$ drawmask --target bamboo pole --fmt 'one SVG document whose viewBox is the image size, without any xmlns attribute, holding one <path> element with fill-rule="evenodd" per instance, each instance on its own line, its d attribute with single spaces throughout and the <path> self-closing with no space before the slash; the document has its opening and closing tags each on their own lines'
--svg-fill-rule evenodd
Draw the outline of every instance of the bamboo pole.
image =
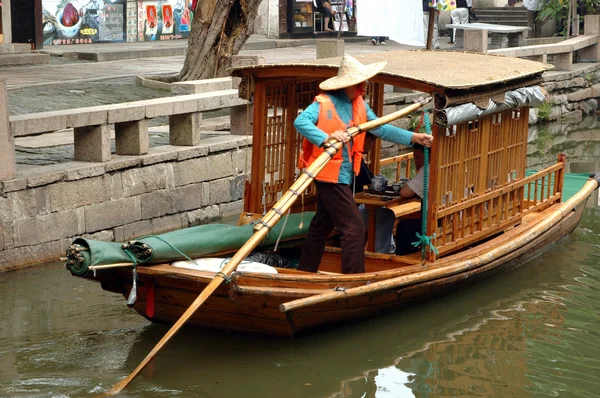
<svg viewBox="0 0 600 398">
<path fill-rule="evenodd" d="M 134 266 L 134 263 L 116 263 L 114 264 L 103 265 L 93 266 L 89 266 L 89 270 L 94 271 L 108 269 L 118 268 L 129 267 Z"/>
<path fill-rule="evenodd" d="M 578 193 L 565 202 L 550 216 L 545 219 L 519 238 L 508 242 L 476 257 L 465 260 L 453 265 L 384 280 L 366 285 L 352 288 L 342 291 L 332 291 L 291 301 L 280 305 L 280 312 L 288 312 L 334 300 L 343 299 L 374 293 L 433 280 L 442 277 L 447 277 L 474 269 L 489 263 L 515 250 L 536 238 L 558 223 L 571 211 L 590 196 L 593 191 L 598 188 L 600 176 L 595 179 L 590 179 Z"/>
<path fill-rule="evenodd" d="M 287 211 L 310 184 L 316 175 L 318 175 L 332 157 L 343 148 L 344 143 L 334 140 L 325 148 L 325 152 L 317 158 L 292 185 L 282 197 L 254 228 L 254 233 L 206 287 L 190 306 L 165 335 L 130 375 L 113 386 L 105 395 L 116 395 L 131 382 L 145 367 L 163 347 L 179 330 L 213 292 L 220 286 L 223 281 L 228 279 L 238 266 L 266 236 L 271 229 Z M 409 114 L 431 101 L 427 99 L 386 116 L 350 128 L 345 131 L 353 138 L 362 132 L 370 130 Z"/>
</svg>

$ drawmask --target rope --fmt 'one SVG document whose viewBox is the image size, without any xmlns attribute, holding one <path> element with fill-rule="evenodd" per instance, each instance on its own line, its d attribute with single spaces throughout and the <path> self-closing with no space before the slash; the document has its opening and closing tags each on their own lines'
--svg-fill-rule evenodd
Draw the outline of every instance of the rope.
<svg viewBox="0 0 600 398">
<path fill-rule="evenodd" d="M 424 173 L 422 207 L 422 216 L 421 233 L 416 233 L 417 241 L 411 244 L 415 247 L 421 246 L 421 262 L 424 264 L 427 247 L 437 255 L 439 250 L 432 244 L 432 239 L 435 239 L 435 234 L 431 237 L 426 235 L 427 231 L 427 220 L 428 198 L 429 172 L 429 148 L 425 147 L 424 150 Z M 429 118 L 423 111 L 423 117 L 427 134 L 431 136 L 431 127 Z"/>
<path fill-rule="evenodd" d="M 131 308 L 135 303 L 137 299 L 137 271 L 136 267 L 138 262 L 135 256 L 126 249 L 125 248 L 125 253 L 130 257 L 133 263 L 132 280 L 133 280 L 131 289 L 127 301 L 127 306 Z M 95 270 L 94 273 L 95 275 Z"/>
</svg>

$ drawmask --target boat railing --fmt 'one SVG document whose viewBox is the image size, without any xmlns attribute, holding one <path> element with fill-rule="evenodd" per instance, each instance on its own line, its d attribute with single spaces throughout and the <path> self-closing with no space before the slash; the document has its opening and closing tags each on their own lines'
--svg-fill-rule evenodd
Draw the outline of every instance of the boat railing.
<svg viewBox="0 0 600 398">
<path fill-rule="evenodd" d="M 511 183 L 501 188 L 467 200 L 452 206 L 440 209 L 437 213 L 437 228 L 435 245 L 441 255 L 449 253 L 504 230 L 520 223 L 522 218 L 527 214 L 544 210 L 554 204 L 560 202 L 565 164 L 563 160 L 558 163 L 534 174 Z"/>
</svg>

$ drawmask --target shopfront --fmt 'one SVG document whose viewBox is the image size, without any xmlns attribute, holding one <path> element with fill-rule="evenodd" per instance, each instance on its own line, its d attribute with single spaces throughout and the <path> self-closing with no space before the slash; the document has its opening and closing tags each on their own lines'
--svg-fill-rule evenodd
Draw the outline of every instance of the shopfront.
<svg viewBox="0 0 600 398">
<path fill-rule="evenodd" d="M 193 18 L 192 5 L 193 1 L 183 0 L 145 0 L 138 2 L 138 41 L 170 40 L 187 38 L 189 35 Z"/>
<path fill-rule="evenodd" d="M 42 0 L 43 12 L 43 35 L 44 45 L 86 44 L 102 42 L 121 42 L 126 41 L 126 0 Z"/>
<path fill-rule="evenodd" d="M 335 35 L 335 33 L 327 32 L 328 28 L 337 32 L 340 28 L 340 24 L 344 36 L 356 34 L 356 0 L 329 0 L 335 13 L 328 21 L 319 10 L 317 0 L 279 0 L 285 4 L 285 8 L 280 6 L 280 12 L 284 10 L 287 15 L 283 16 L 280 15 L 280 19 L 284 18 L 286 23 L 280 23 L 280 37 L 302 37 L 313 36 L 316 34 L 328 35 L 327 34 Z"/>
</svg>

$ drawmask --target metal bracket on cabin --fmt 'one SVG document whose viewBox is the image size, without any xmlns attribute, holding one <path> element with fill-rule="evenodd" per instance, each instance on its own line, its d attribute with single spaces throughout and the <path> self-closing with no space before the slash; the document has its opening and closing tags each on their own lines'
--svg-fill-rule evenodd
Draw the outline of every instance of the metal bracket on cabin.
<svg viewBox="0 0 600 398">
<path fill-rule="evenodd" d="M 346 288 L 342 287 L 338 287 L 340 286 L 336 287 L 333 290 L 335 291 L 346 292 Z"/>
</svg>

